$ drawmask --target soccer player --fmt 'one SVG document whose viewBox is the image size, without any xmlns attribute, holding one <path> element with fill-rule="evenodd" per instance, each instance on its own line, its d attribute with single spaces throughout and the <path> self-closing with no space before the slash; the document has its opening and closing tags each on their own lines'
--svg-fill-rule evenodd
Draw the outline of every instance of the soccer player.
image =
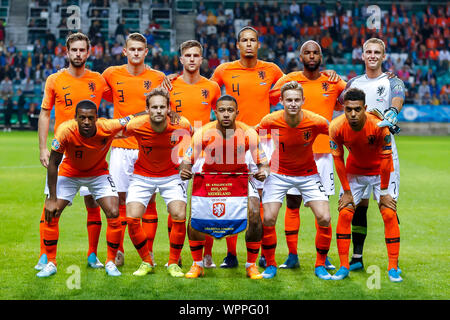
<svg viewBox="0 0 450 320">
<path fill-rule="evenodd" d="M 211 121 L 211 110 L 215 109 L 217 100 L 221 94 L 221 90 L 217 83 L 206 78 L 200 75 L 200 67 L 203 60 L 203 47 L 197 40 L 189 40 L 184 42 L 180 46 L 180 61 L 183 67 L 183 73 L 172 82 L 172 90 L 170 91 L 171 99 L 171 109 L 187 119 L 195 128 L 199 128 Z M 212 260 L 212 237 L 207 236 L 207 245 L 205 245 L 204 259 L 204 266 L 207 268 L 213 268 L 216 266 Z M 204 159 L 200 158 L 195 164 L 193 170 L 195 172 L 200 172 Z M 171 227 L 171 217 L 169 214 L 168 221 L 169 235 Z"/>
<path fill-rule="evenodd" d="M 37 277 L 49 277 L 57 272 L 56 254 L 59 235 L 59 222 L 60 216 L 65 207 L 70 204 L 81 186 L 86 186 L 104 211 L 107 218 L 107 230 L 106 234 L 107 246 L 107 257 L 105 267 L 106 273 L 111 276 L 117 276 L 121 274 L 115 265 L 114 261 L 119 244 L 121 231 L 118 210 L 118 196 L 115 189 L 115 185 L 108 172 L 108 165 L 105 159 L 112 141 L 117 133 L 123 129 L 129 118 L 109 120 L 103 119 L 97 119 L 97 104 L 89 100 L 81 100 L 75 108 L 75 119 L 69 120 L 59 126 L 52 142 L 52 149 L 47 167 L 48 177 L 49 196 L 45 202 L 44 241 L 48 262 L 42 270 L 37 273 Z"/>
<path fill-rule="evenodd" d="M 351 223 L 355 210 L 367 189 L 373 190 L 374 196 L 378 203 L 385 227 L 385 239 L 389 261 L 388 265 L 389 279 L 393 282 L 402 282 L 398 265 L 398 260 L 400 245 L 400 232 L 397 218 L 395 194 L 395 184 L 391 184 L 390 180 L 395 178 L 395 172 L 393 172 L 392 157 L 391 135 L 387 127 L 380 127 L 380 118 L 366 111 L 365 95 L 362 90 L 355 88 L 348 89 L 343 97 L 344 109 L 344 114 L 333 120 L 330 125 L 330 143 L 338 175 L 343 189 L 339 202 L 339 217 L 336 232 L 337 243 L 341 266 L 337 273 L 332 278 L 336 280 L 341 280 L 348 276 L 350 267 L 348 257 L 351 234 Z M 344 160 L 344 145 L 349 153 L 346 164 Z"/>
<path fill-rule="evenodd" d="M 311 111 L 324 117 L 331 122 L 334 110 L 341 110 L 341 105 L 336 101 L 347 84 L 341 79 L 332 82 L 327 75 L 319 71 L 323 56 L 321 48 L 319 44 L 312 40 L 304 42 L 300 49 L 300 59 L 304 67 L 303 71 L 296 71 L 288 74 L 279 79 L 270 92 L 271 105 L 276 105 L 280 99 L 280 88 L 286 83 L 292 81 L 296 81 L 302 85 L 305 101 L 301 109 Z M 297 188 L 293 188 L 288 191 L 286 198 L 285 229 L 286 240 L 289 251 L 288 259 L 278 267 L 283 268 L 295 268 L 299 267 L 299 261 L 297 252 L 298 236 L 300 224 L 300 220 L 299 209 L 302 201 L 302 197 Z M 319 134 L 316 138 L 313 144 L 313 149 L 314 157 L 317 167 L 325 192 L 328 197 L 335 193 L 334 180 L 333 159 L 330 151 L 328 134 Z M 327 256 L 325 266 L 328 270 L 336 268 L 329 261 Z"/>
<path fill-rule="evenodd" d="M 264 207 L 263 234 L 262 246 L 265 250 L 265 255 L 267 267 L 263 273 L 263 277 L 268 279 L 275 277 L 277 270 L 275 255 L 277 240 L 275 227 L 278 214 L 288 190 L 295 187 L 301 193 L 306 206 L 311 208 L 317 220 L 316 244 L 317 256 L 315 266 L 315 274 L 321 279 L 328 280 L 332 278 L 325 268 L 325 262 L 330 245 L 332 233 L 328 199 L 320 178 L 314 158 L 312 145 L 318 134 L 328 134 L 328 122 L 325 118 L 310 111 L 301 109 L 304 103 L 303 88 L 297 81 L 292 81 L 283 85 L 280 90 L 280 101 L 284 108 L 264 117 L 257 128 L 258 132 L 265 131 L 271 135 L 274 142 L 274 151 L 272 155 L 270 165 L 271 173 L 264 183 L 263 196 L 262 202 Z"/>
<path fill-rule="evenodd" d="M 149 115 L 136 118 L 129 122 L 124 131 L 124 135 L 136 137 L 139 148 L 138 158 L 134 166 L 133 176 L 131 177 L 126 200 L 126 216 L 129 235 L 142 260 L 140 267 L 133 275 L 143 276 L 153 271 L 153 262 L 147 242 L 148 240 L 140 221 L 145 212 L 149 202 L 157 189 L 167 205 L 167 209 L 172 218 L 172 229 L 170 233 L 170 250 L 167 270 L 172 277 L 185 277 L 178 263 L 180 255 L 184 243 L 186 231 L 185 221 L 187 196 L 185 186 L 178 173 L 178 151 L 176 147 L 182 148 L 183 138 L 190 138 L 192 129 L 188 121 L 182 116 L 178 124 L 172 124 L 168 116 L 170 101 L 169 93 L 164 88 L 155 88 L 146 96 L 146 109 Z"/>
<path fill-rule="evenodd" d="M 264 181 L 269 171 L 267 160 L 263 150 L 259 145 L 259 137 L 254 129 L 236 119 L 239 113 L 238 104 L 235 98 L 229 95 L 224 95 L 218 99 L 216 108 L 214 112 L 217 119 L 205 125 L 193 135 L 190 147 L 180 167 L 180 175 L 183 180 L 189 180 L 192 176 L 192 166 L 204 151 L 205 161 L 202 172 L 249 172 L 245 154 L 249 151 L 255 163 L 258 167 L 258 171 L 254 175 L 255 180 Z M 247 259 L 246 270 L 247 276 L 253 279 L 263 279 L 255 263 L 260 249 L 262 233 L 262 224 L 259 209 L 259 194 L 256 188 L 249 181 L 248 226 L 246 234 Z M 189 221 L 188 228 L 188 236 L 193 262 L 190 271 L 186 274 L 186 278 L 197 278 L 204 275 L 203 256 L 202 252 L 205 242 L 205 235 L 191 227 Z"/>
<path fill-rule="evenodd" d="M 114 118 L 120 118 L 145 110 L 146 100 L 146 95 L 153 89 L 163 84 L 165 76 L 162 72 L 153 69 L 146 65 L 145 61 L 148 51 L 146 38 L 139 33 L 133 33 L 127 36 L 125 46 L 123 49 L 123 55 L 127 57 L 127 64 L 109 67 L 103 72 L 103 76 L 110 88 L 107 98 L 113 102 L 114 110 Z M 113 141 L 110 158 L 110 168 L 111 174 L 116 184 L 119 196 L 119 212 L 122 225 L 122 238 L 119 249 L 117 254 L 116 265 L 120 266 L 124 264 L 124 253 L 123 242 L 126 226 L 126 196 L 129 185 L 129 181 L 133 173 L 135 163 L 138 156 L 138 145 L 135 137 L 130 137 L 125 139 L 118 139 Z M 153 197 L 150 202 L 142 219 L 142 225 L 147 236 L 149 249 L 153 257 L 153 243 L 157 228 L 158 217 L 157 215 L 155 198 Z"/>
<path fill-rule="evenodd" d="M 366 98 L 367 110 L 370 111 L 376 108 L 383 113 L 387 124 L 391 127 L 397 123 L 397 115 L 401 111 L 405 97 L 405 87 L 403 81 L 396 77 L 391 77 L 386 73 L 382 73 L 382 63 L 386 58 L 384 42 L 380 39 L 376 38 L 372 38 L 364 42 L 362 58 L 365 64 L 365 74 L 351 79 L 347 84 L 346 88 L 359 88 L 365 92 Z M 363 258 L 362 260 L 364 242 L 367 234 L 367 213 L 371 189 L 368 188 L 356 208 L 352 223 L 352 231 L 353 253 L 350 265 L 350 271 L 354 270 L 363 269 Z M 397 149 L 393 135 L 391 135 L 392 145 L 392 153 L 394 169 L 394 176 L 389 182 L 395 187 L 393 196 L 395 200 L 398 200 L 400 182 L 399 161 Z M 339 99 L 342 105 L 344 90 Z"/>
<path fill-rule="evenodd" d="M 67 53 L 69 64 L 68 68 L 60 71 L 49 76 L 46 81 L 44 95 L 39 116 L 38 133 L 39 138 L 40 160 L 42 165 L 47 168 L 49 163 L 50 152 L 47 148 L 47 142 L 50 119 L 52 109 L 55 108 L 55 124 L 54 129 L 57 130 L 60 124 L 67 120 L 73 119 L 75 114 L 75 106 L 82 100 L 87 99 L 91 100 L 98 106 L 107 87 L 103 78 L 99 73 L 91 71 L 85 68 L 85 64 L 89 56 L 90 50 L 90 42 L 88 37 L 81 33 L 76 33 L 69 36 L 66 41 Z M 89 244 L 88 255 L 88 266 L 95 268 L 99 268 L 103 267 L 97 257 L 97 248 L 101 227 L 101 220 L 100 207 L 84 188 L 80 189 L 80 194 L 85 196 L 84 200 L 88 214 L 87 215 L 87 224 Z M 36 270 L 41 270 L 48 261 L 43 240 L 45 206 L 42 212 L 40 224 L 40 258 L 38 263 L 35 267 Z M 48 188 L 46 184 L 45 192 L 48 196 Z"/>
<path fill-rule="evenodd" d="M 218 83 L 220 87 L 225 86 L 225 92 L 235 98 L 239 107 L 239 113 L 237 116 L 237 121 L 241 121 L 250 126 L 256 126 L 264 116 L 270 113 L 270 106 L 269 93 L 270 89 L 276 82 L 280 78 L 284 75 L 282 71 L 276 64 L 258 59 L 258 51 L 260 44 L 258 37 L 258 32 L 250 26 L 246 26 L 239 31 L 237 35 L 237 48 L 240 54 L 239 60 L 234 61 L 221 64 L 215 70 L 210 79 Z M 228 253 L 221 265 L 222 268 L 227 268 L 236 267 L 238 263 L 236 256 L 236 252 L 237 236 L 226 238 L 227 243 Z M 268 158 L 272 150 L 270 140 L 266 138 L 261 138 L 261 144 Z M 254 183 L 261 194 L 262 187 L 262 183 L 252 177 L 252 182 Z M 256 172 L 257 168 L 255 164 L 250 163 L 250 172 Z M 262 204 L 259 211 L 263 214 Z"/>
</svg>

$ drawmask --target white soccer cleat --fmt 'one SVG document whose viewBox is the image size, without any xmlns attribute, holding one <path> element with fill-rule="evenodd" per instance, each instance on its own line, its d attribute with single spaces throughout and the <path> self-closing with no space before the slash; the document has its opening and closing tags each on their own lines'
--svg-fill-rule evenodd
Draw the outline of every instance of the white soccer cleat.
<svg viewBox="0 0 450 320">
<path fill-rule="evenodd" d="M 52 263 L 54 262 L 49 262 L 49 263 L 45 265 L 45 266 L 36 276 L 41 278 L 45 277 L 49 277 L 57 272 L 57 268 L 55 264 Z"/>
<path fill-rule="evenodd" d="M 105 270 L 108 275 L 111 276 L 120 276 L 121 274 L 122 273 L 118 270 L 116 265 L 111 261 L 109 261 L 105 266 Z"/>
</svg>

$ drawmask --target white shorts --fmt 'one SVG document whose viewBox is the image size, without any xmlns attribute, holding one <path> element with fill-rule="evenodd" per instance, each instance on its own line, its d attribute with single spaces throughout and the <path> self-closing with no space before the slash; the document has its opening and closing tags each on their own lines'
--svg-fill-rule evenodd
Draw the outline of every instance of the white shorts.
<svg viewBox="0 0 450 320">
<path fill-rule="evenodd" d="M 273 141 L 272 139 L 262 139 L 260 143 L 261 146 L 267 158 L 267 161 L 270 162 L 271 157 L 274 150 Z M 250 150 L 249 149 L 246 153 L 245 158 L 246 164 L 247 162 L 248 169 L 250 173 L 254 173 L 258 171 L 258 170 L 257 166 L 253 160 Z M 251 176 L 250 180 L 254 185 L 257 189 L 263 189 L 264 182 L 259 181 L 252 177 Z"/>
<path fill-rule="evenodd" d="M 57 185 L 57 198 L 69 201 L 71 204 L 76 194 L 82 186 L 87 187 L 87 188 L 94 198 L 96 200 L 102 198 L 111 196 L 114 197 L 118 197 L 116 187 L 112 178 L 109 174 L 99 176 L 78 178 L 79 177 L 74 177 L 58 176 Z"/>
<path fill-rule="evenodd" d="M 400 168 L 398 154 L 394 137 L 391 133 L 392 153 L 394 171 L 392 172 L 391 173 L 389 187 L 396 191 L 393 193 L 396 194 L 396 198 L 393 199 L 397 200 L 399 196 L 400 178 Z M 373 191 L 371 187 L 367 187 L 364 191 L 362 198 L 363 199 L 370 199 L 370 196 L 372 192 Z M 372 194 L 374 194 L 373 199 L 378 201 L 375 197 L 375 193 Z"/>
<path fill-rule="evenodd" d="M 314 155 L 314 159 L 317 167 L 318 173 L 320 177 L 327 196 L 335 195 L 334 172 L 334 166 L 333 168 L 334 161 L 331 153 L 318 153 Z M 291 188 L 286 194 L 293 195 L 301 195 L 297 188 Z"/>
<path fill-rule="evenodd" d="M 149 177 L 133 174 L 131 178 L 126 200 L 126 204 L 133 202 L 137 202 L 141 203 L 146 207 L 153 194 L 158 190 L 167 205 L 171 202 L 177 200 L 187 202 L 187 190 L 185 186 L 185 182 L 181 180 L 180 176 L 178 174 L 166 177 Z"/>
<path fill-rule="evenodd" d="M 362 199 L 370 199 L 370 193 L 368 194 L 368 198 L 363 198 L 366 194 L 367 190 L 373 190 L 373 198 L 379 203 L 380 192 L 380 188 L 381 180 L 380 175 L 370 176 L 347 174 L 348 179 L 353 198 L 355 205 L 358 205 Z M 395 185 L 395 183 L 389 183 L 388 191 L 394 200 L 398 200 L 398 189 Z M 390 178 L 392 182 L 392 180 L 395 176 L 395 172 L 391 172 Z M 339 194 L 342 196 L 343 192 L 342 186 Z"/>
<path fill-rule="evenodd" d="M 277 202 L 282 203 L 289 189 L 294 188 L 298 189 L 303 197 L 304 203 L 306 206 L 308 202 L 321 200 L 328 201 L 328 198 L 326 194 L 319 175 L 315 174 L 307 176 L 289 176 L 275 173 L 271 173 L 266 179 L 264 183 L 263 196 L 262 203 Z"/>
<path fill-rule="evenodd" d="M 129 149 L 114 147 L 112 147 L 110 154 L 109 170 L 117 187 L 117 192 L 127 192 L 130 184 L 130 179 L 133 174 L 134 170 L 134 165 L 138 157 L 139 149 Z"/>
</svg>

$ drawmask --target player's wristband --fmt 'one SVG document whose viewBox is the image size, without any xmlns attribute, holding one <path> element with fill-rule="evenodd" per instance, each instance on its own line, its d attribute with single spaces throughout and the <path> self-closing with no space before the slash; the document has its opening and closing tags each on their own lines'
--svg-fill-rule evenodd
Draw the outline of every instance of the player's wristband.
<svg viewBox="0 0 450 320">
<path fill-rule="evenodd" d="M 388 189 L 381 189 L 380 192 L 380 196 L 385 196 L 389 194 L 389 193 Z"/>
</svg>

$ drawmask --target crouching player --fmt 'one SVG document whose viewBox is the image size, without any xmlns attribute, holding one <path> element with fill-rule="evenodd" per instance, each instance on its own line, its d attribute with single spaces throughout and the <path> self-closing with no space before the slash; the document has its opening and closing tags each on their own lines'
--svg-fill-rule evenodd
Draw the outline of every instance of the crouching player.
<svg viewBox="0 0 450 320">
<path fill-rule="evenodd" d="M 107 257 L 105 267 L 106 273 L 111 276 L 117 276 L 121 274 L 114 263 L 120 240 L 121 230 L 118 209 L 118 195 L 113 181 L 109 174 L 108 165 L 105 159 L 111 144 L 116 134 L 123 130 L 130 117 L 110 120 L 102 119 L 97 119 L 97 107 L 95 103 L 89 100 L 82 100 L 76 105 L 75 119 L 67 121 L 60 126 L 56 132 L 53 140 L 49 163 L 47 170 L 48 176 L 49 195 L 45 203 L 45 214 L 44 241 L 48 258 L 48 262 L 45 266 L 36 276 L 41 277 L 49 277 L 57 272 L 56 254 L 59 235 L 59 229 L 58 225 L 60 216 L 65 207 L 70 204 L 81 186 L 86 186 L 105 213 L 107 218 L 107 230 L 106 234 L 107 246 Z"/>
<path fill-rule="evenodd" d="M 402 282 L 398 265 L 398 260 L 400 244 L 400 233 L 396 210 L 395 190 L 389 182 L 392 177 L 393 171 L 391 136 L 387 127 L 382 128 L 377 125 L 381 120 L 376 116 L 366 111 L 365 94 L 361 89 L 351 88 L 344 95 L 344 114 L 333 120 L 330 126 L 330 144 L 335 163 L 336 170 L 342 185 L 341 196 L 339 202 L 339 217 L 336 231 L 337 243 L 341 266 L 337 273 L 332 278 L 340 281 L 349 275 L 349 265 L 348 256 L 351 237 L 351 224 L 355 209 L 361 200 L 365 190 L 371 188 L 378 203 L 385 227 L 385 239 L 389 261 L 388 265 L 389 279 L 393 282 Z M 345 165 L 344 161 L 344 145 L 350 151 Z"/>
<path fill-rule="evenodd" d="M 186 228 L 185 224 L 187 195 L 185 185 L 178 175 L 178 149 L 186 137 L 189 141 L 192 130 L 188 120 L 182 117 L 179 119 L 178 123 L 172 124 L 168 116 L 170 103 L 169 93 L 165 89 L 155 88 L 146 96 L 146 108 L 148 115 L 135 118 L 127 124 L 123 134 L 127 136 L 134 136 L 137 140 L 139 147 L 138 158 L 134 166 L 134 171 L 127 194 L 126 203 L 126 210 L 128 230 L 131 240 L 143 261 L 137 271 L 132 274 L 136 276 L 143 276 L 153 271 L 154 264 L 147 243 L 147 237 L 141 225 L 140 221 L 153 194 L 158 190 L 167 205 L 167 209 L 172 219 L 172 229 L 170 235 L 170 246 L 168 268 L 169 274 L 174 277 L 185 277 L 178 264 L 186 233 Z"/>
<path fill-rule="evenodd" d="M 180 167 L 180 176 L 184 181 L 192 178 L 192 167 L 196 160 L 205 152 L 205 162 L 202 169 L 203 172 L 249 172 L 245 156 L 248 151 L 259 170 L 252 175 L 259 181 L 263 181 L 268 176 L 269 170 L 267 159 L 259 143 L 259 138 L 255 130 L 242 122 L 236 120 L 239 111 L 236 99 L 229 95 L 224 95 L 217 100 L 215 113 L 217 120 L 211 122 L 204 126 L 193 135 L 191 146 L 188 150 Z M 250 182 L 248 188 L 248 227 L 245 237 L 247 252 L 246 272 L 248 277 L 252 279 L 262 279 L 262 276 L 255 264 L 261 244 L 262 232 L 262 225 L 259 208 L 260 197 L 256 188 Z M 194 229 L 189 222 L 188 231 L 189 242 L 193 260 L 193 264 L 190 270 L 186 275 L 187 278 L 197 278 L 204 275 L 203 254 L 205 243 L 205 234 Z"/>
<path fill-rule="evenodd" d="M 303 88 L 298 82 L 292 81 L 283 85 L 280 90 L 280 102 L 284 106 L 284 110 L 277 111 L 264 117 L 256 129 L 262 134 L 262 129 L 271 134 L 274 143 L 274 151 L 271 158 L 270 169 L 272 173 L 265 181 L 262 200 L 264 208 L 263 234 L 262 246 L 265 251 L 267 267 L 263 273 L 263 278 L 272 278 L 276 275 L 277 269 L 275 258 L 275 251 L 277 243 L 277 239 L 275 227 L 278 214 L 288 190 L 295 187 L 302 195 L 306 206 L 311 208 L 316 218 L 317 224 L 316 238 L 315 240 L 317 255 L 315 266 L 315 275 L 324 280 L 328 280 L 332 278 L 325 267 L 325 263 L 332 237 L 331 222 L 328 199 L 321 181 L 314 158 L 312 146 L 318 134 L 328 134 L 328 121 L 323 117 L 307 110 L 301 110 L 304 102 Z"/>
</svg>

